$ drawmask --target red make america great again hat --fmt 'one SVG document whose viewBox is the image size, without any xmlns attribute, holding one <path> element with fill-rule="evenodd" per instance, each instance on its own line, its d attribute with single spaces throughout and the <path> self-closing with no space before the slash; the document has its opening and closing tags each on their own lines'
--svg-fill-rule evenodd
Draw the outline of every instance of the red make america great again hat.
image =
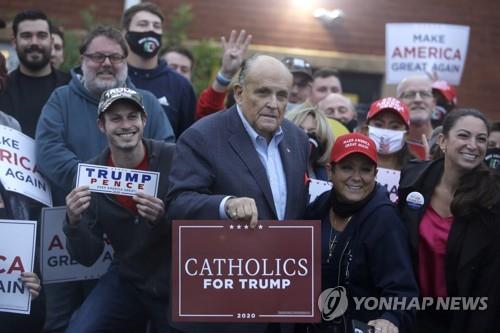
<svg viewBox="0 0 500 333">
<path fill-rule="evenodd" d="M 354 153 L 359 153 L 364 155 L 377 164 L 377 151 L 375 142 L 370 138 L 360 133 L 350 133 L 345 135 L 339 136 L 336 140 L 332 150 L 330 160 L 335 163 Z"/>
</svg>

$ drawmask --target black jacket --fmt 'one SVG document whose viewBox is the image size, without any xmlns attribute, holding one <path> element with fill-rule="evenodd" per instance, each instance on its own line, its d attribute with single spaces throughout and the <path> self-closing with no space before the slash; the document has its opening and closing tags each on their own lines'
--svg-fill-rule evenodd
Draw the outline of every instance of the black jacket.
<svg viewBox="0 0 500 333">
<path fill-rule="evenodd" d="M 352 319 L 356 319 L 365 322 L 380 318 L 389 320 L 398 327 L 400 332 L 407 332 L 414 323 L 414 312 L 397 310 L 391 311 L 369 311 L 362 307 L 355 311 L 355 303 L 351 297 L 418 297 L 418 290 L 411 264 L 407 233 L 394 205 L 389 199 L 387 191 L 382 185 L 376 184 L 375 193 L 372 199 L 353 216 L 350 222 L 339 236 L 340 238 L 333 253 L 333 259 L 331 263 L 326 262 L 327 254 L 322 251 L 322 289 L 331 288 L 339 285 L 346 287 L 349 303 L 349 307 L 345 317 L 349 327 Z M 322 219 L 322 235 L 323 242 L 322 249 L 328 248 L 328 235 L 330 231 L 329 213 L 331 205 L 331 191 L 323 194 L 314 201 L 308 208 L 307 219 Z"/>
<path fill-rule="evenodd" d="M 103 232 L 107 235 L 114 250 L 114 256 L 113 263 L 118 264 L 121 277 L 136 285 L 138 289 L 154 297 L 165 299 L 169 293 L 169 268 L 171 250 L 170 237 L 170 226 L 166 218 L 154 226 L 140 217 L 135 215 L 117 202 L 113 195 L 91 192 L 91 205 L 83 215 L 79 224 L 69 225 L 66 219 L 63 228 L 67 238 L 67 247 L 71 256 L 80 263 L 87 266 L 92 265 L 102 253 L 104 247 Z M 175 145 L 156 140 L 142 139 L 146 146 L 150 171 L 160 171 L 160 176 L 157 197 L 164 198 L 168 187 L 168 177 Z M 109 148 L 106 148 L 98 157 L 90 161 L 91 164 L 106 165 L 109 154 Z"/>
<path fill-rule="evenodd" d="M 58 87 L 68 84 L 70 78 L 69 74 L 65 73 L 53 68 L 51 73 L 44 77 L 30 78 L 31 87 L 24 86 L 22 78 L 29 78 L 29 77 L 21 73 L 19 68 L 8 74 L 7 86 L 0 94 L 0 110 L 14 117 L 20 123 L 23 133 L 34 139 L 37 122 L 43 107 L 49 98 L 51 93 Z M 34 90 L 33 85 L 37 85 Z"/>
<path fill-rule="evenodd" d="M 438 312 L 437 318 L 450 318 L 444 325 L 449 328 L 448 332 L 459 333 L 488 332 L 500 332 L 500 285 L 498 281 L 500 274 L 500 207 L 493 207 L 490 209 L 466 218 L 455 218 L 449 234 L 445 260 L 445 274 L 448 296 L 453 297 L 488 297 L 488 309 L 483 311 L 451 311 L 447 314 Z M 409 228 L 412 257 L 413 262 L 416 272 L 418 267 L 419 224 L 431 200 L 432 195 L 441 178 L 444 168 L 444 161 L 440 159 L 435 161 L 419 162 L 413 161 L 402 171 L 399 189 L 399 206 L 402 218 Z M 418 192 L 423 195 L 424 201 L 422 206 L 409 205 L 406 199 L 411 192 Z M 418 322 L 423 318 L 427 318 L 424 313 L 417 313 L 418 327 L 429 327 L 426 323 Z"/>
</svg>

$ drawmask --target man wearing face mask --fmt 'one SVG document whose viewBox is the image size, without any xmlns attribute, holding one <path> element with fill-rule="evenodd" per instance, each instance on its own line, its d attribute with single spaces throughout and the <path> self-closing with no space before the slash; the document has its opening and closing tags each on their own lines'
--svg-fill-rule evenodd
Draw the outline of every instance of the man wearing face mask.
<svg viewBox="0 0 500 333">
<path fill-rule="evenodd" d="M 166 61 L 158 57 L 162 42 L 162 28 L 164 16 L 159 6 L 149 2 L 143 2 L 129 8 L 123 13 L 122 22 L 123 31 L 129 47 L 129 54 L 127 59 L 129 71 L 129 76 L 136 87 L 152 92 L 158 99 L 168 117 L 177 138 L 187 128 L 194 122 L 194 117 L 196 98 L 190 82 L 167 66 Z"/>
<path fill-rule="evenodd" d="M 367 135 L 376 143 L 378 156 L 378 166 L 384 168 L 396 170 L 401 170 L 404 165 L 411 159 L 416 157 L 409 150 L 405 141 L 410 124 L 410 118 L 408 106 L 396 98 L 388 97 L 376 101 L 371 104 L 367 117 L 366 125 L 363 129 L 364 133 Z"/>
</svg>

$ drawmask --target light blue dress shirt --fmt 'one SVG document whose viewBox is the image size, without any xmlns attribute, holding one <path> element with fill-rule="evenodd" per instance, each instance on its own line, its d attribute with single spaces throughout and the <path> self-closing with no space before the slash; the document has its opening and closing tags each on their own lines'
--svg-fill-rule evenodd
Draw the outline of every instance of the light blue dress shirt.
<svg viewBox="0 0 500 333">
<path fill-rule="evenodd" d="M 281 127 L 275 132 L 272 139 L 268 144 L 266 139 L 255 131 L 248 122 L 237 104 L 237 112 L 258 154 L 260 160 L 266 171 L 267 176 L 272 192 L 273 199 L 277 214 L 279 220 L 283 220 L 285 216 L 287 195 L 286 178 L 278 146 L 282 140 L 284 135 Z M 224 210 L 225 203 L 231 197 L 229 196 L 222 199 L 219 209 L 220 218 L 228 218 Z"/>
</svg>

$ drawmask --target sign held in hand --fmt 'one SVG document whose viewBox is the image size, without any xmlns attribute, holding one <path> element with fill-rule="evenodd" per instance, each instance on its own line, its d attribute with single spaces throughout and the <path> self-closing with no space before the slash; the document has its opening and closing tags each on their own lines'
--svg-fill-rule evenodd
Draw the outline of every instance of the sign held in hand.
<svg viewBox="0 0 500 333">
<path fill-rule="evenodd" d="M 9 312 L 23 314 L 29 314 L 31 305 L 31 295 L 29 291 L 19 279 L 21 273 L 33 271 L 36 241 L 36 221 L 8 220 L 0 220 L 0 312 Z"/>
<path fill-rule="evenodd" d="M 320 247 L 321 243 L 320 234 L 321 226 L 319 221 L 260 221 L 257 227 L 253 229 L 246 224 L 235 221 L 173 221 L 172 281 L 173 321 L 224 322 L 319 322 L 321 317 L 316 305 L 321 287 Z"/>
<path fill-rule="evenodd" d="M 156 196 L 158 187 L 159 177 L 159 172 L 146 171 L 140 170 L 113 167 L 80 163 L 78 167 L 76 187 L 84 185 L 89 186 L 90 191 L 104 193 L 119 195 L 134 196 L 139 190 L 152 196 Z"/>
<path fill-rule="evenodd" d="M 36 164 L 34 140 L 28 136 L 16 130 L 6 126 L 0 125 L 0 181 L 6 190 L 15 192 L 21 194 L 38 201 L 48 206 L 52 206 L 52 200 L 50 187 L 48 183 L 38 171 Z"/>
</svg>

